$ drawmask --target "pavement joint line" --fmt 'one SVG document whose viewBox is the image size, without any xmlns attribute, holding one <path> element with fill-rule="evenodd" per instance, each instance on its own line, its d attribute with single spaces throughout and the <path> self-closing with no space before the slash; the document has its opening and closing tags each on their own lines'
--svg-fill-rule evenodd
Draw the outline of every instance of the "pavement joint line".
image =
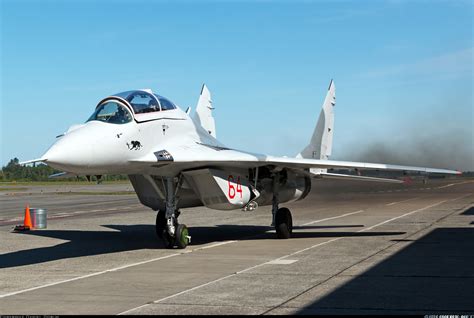
<svg viewBox="0 0 474 318">
<path fill-rule="evenodd" d="M 473 193 L 469 193 L 467 194 L 452 200 L 453 201 L 455 201 L 469 196 L 473 195 Z"/>
<path fill-rule="evenodd" d="M 161 304 L 166 306 L 170 305 L 171 306 L 193 306 L 212 307 L 218 307 L 237 308 L 242 308 L 242 306 L 240 305 L 219 304 L 218 305 L 210 304 L 203 304 L 188 302 L 190 303 L 175 303 L 169 302 L 171 303 Z M 271 308 L 271 306 L 265 305 L 252 305 L 248 307 L 257 308 L 262 308 L 266 309 L 267 308 Z"/>
<path fill-rule="evenodd" d="M 296 255 L 308 250 L 328 244 L 346 238 L 344 237 L 338 237 L 309 247 L 286 255 L 278 258 L 267 261 L 234 273 L 225 276 L 214 280 L 177 293 L 171 295 L 142 305 L 125 311 L 118 314 L 119 315 L 124 315 L 136 310 L 146 307 L 153 304 L 157 304 L 169 299 L 179 296 L 184 294 L 218 282 L 235 276 L 239 274 L 247 272 L 254 269 L 258 268 L 276 261 L 279 261 L 285 258 Z M 423 208 L 412 211 L 399 216 L 379 223 L 366 229 L 360 230 L 355 232 L 357 233 L 372 229 L 379 226 L 402 217 L 410 215 L 430 208 L 439 205 L 448 201 L 454 201 L 460 198 L 450 200 L 444 200 L 430 205 Z"/>
</svg>

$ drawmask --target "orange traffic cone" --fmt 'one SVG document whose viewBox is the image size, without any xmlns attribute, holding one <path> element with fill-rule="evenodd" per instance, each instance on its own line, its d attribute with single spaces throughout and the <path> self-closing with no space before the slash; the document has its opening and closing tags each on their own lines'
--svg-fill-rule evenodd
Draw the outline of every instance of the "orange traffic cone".
<svg viewBox="0 0 474 318">
<path fill-rule="evenodd" d="M 24 224 L 25 227 L 29 227 L 31 229 L 33 228 L 30 212 L 29 206 L 28 203 L 25 209 L 25 213 Z"/>
<path fill-rule="evenodd" d="M 30 212 L 29 207 L 29 206 L 27 203 L 25 210 L 24 224 L 15 226 L 14 231 L 26 231 L 32 229 L 33 229 Z"/>
</svg>

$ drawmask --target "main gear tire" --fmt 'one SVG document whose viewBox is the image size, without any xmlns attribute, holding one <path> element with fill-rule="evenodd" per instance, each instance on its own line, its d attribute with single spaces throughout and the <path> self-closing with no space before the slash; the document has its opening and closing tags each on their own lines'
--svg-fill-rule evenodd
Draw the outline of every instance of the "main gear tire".
<svg viewBox="0 0 474 318">
<path fill-rule="evenodd" d="M 157 236 L 161 239 L 163 239 L 164 235 L 163 233 L 166 232 L 167 223 L 166 218 L 166 213 L 167 212 L 159 210 L 156 217 L 156 232 Z"/>
<path fill-rule="evenodd" d="M 276 235 L 278 239 L 287 239 L 291 237 L 293 226 L 292 220 L 292 216 L 290 210 L 286 208 L 281 208 L 276 212 L 275 221 L 275 225 Z"/>
</svg>

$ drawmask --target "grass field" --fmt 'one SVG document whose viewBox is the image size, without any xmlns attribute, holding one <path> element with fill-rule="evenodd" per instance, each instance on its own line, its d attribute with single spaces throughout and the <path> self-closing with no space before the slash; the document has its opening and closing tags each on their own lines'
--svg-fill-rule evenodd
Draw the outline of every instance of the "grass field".
<svg viewBox="0 0 474 318">
<path fill-rule="evenodd" d="M 0 188 L 0 191 L 24 191 L 28 190 L 28 188 L 20 187 L 8 187 L 6 188 Z"/>
<path fill-rule="evenodd" d="M 0 182 L 0 186 L 17 187 L 17 186 L 21 187 L 28 186 L 44 186 L 67 185 L 89 185 L 96 184 L 96 182 L 82 181 L 14 181 L 12 182 Z M 104 181 L 100 184 L 127 184 L 131 183 L 127 180 L 119 180 L 117 181 Z M 12 188 L 16 190 L 18 188 Z"/>
<path fill-rule="evenodd" d="M 110 192 L 104 191 L 72 191 L 66 192 L 68 191 L 64 192 L 55 192 L 52 194 L 63 195 L 135 195 L 135 191 L 114 191 Z"/>
</svg>

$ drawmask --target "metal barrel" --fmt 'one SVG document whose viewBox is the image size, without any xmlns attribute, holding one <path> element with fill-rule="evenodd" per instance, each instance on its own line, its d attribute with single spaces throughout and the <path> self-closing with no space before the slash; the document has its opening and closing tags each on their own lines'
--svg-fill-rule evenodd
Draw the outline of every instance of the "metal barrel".
<svg viewBox="0 0 474 318">
<path fill-rule="evenodd" d="M 30 214 L 33 228 L 38 229 L 43 229 L 47 227 L 47 210 L 45 209 L 37 208 L 34 208 L 30 209 Z"/>
</svg>

